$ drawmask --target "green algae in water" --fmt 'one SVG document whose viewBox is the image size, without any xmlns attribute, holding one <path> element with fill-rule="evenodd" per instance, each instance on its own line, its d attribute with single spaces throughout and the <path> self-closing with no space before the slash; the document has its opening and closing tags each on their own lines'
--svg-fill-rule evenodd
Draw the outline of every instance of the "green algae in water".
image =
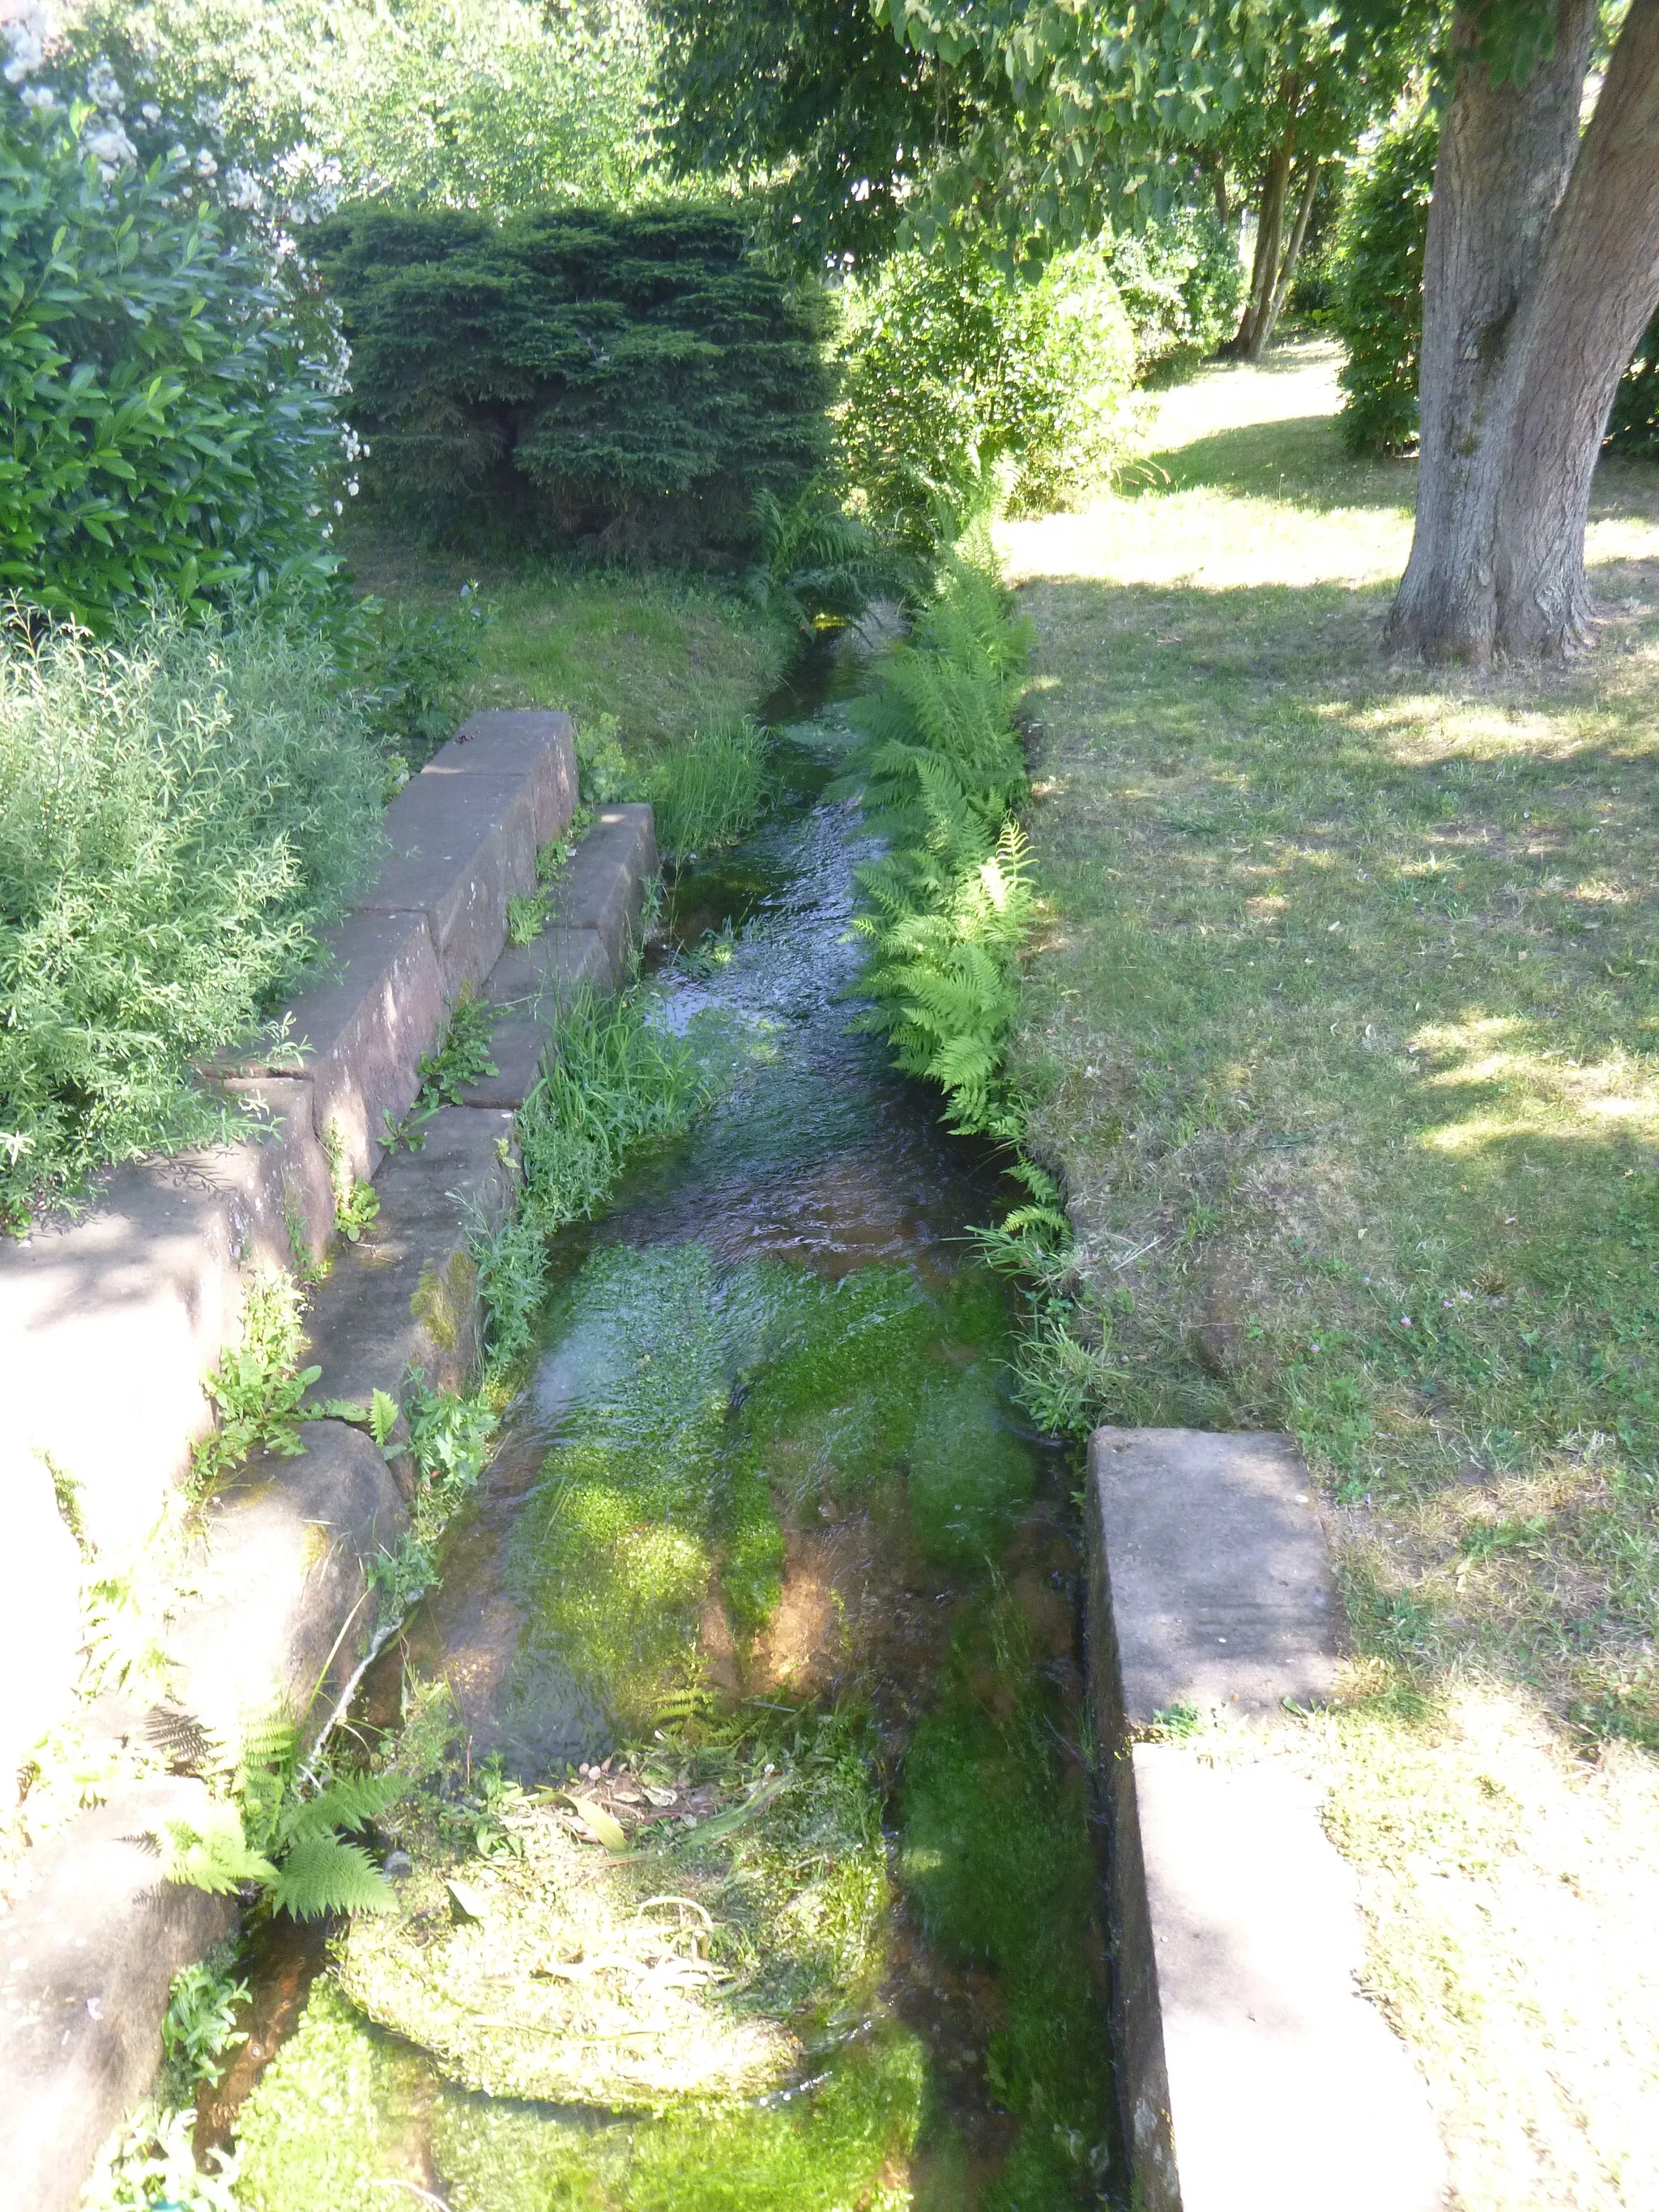
<svg viewBox="0 0 1659 2212">
<path fill-rule="evenodd" d="M 994 2089 L 1021 2125 L 1006 2169 L 982 2200 L 983 2212 L 1052 2212 L 1098 2203 L 1107 2163 L 1109 2073 L 1091 1902 L 1094 1879 L 1085 1782 L 1073 1764 L 1060 1761 L 1051 1731 L 1053 1692 L 1033 1665 L 1024 1621 L 1012 1600 L 1000 1592 L 974 1605 L 958 1622 L 938 1706 L 919 1725 L 904 1760 L 900 1876 L 916 1903 L 927 1938 L 943 1956 L 991 1970 L 1004 2001 L 1005 2022 L 991 2042 L 988 2070 Z"/>
<path fill-rule="evenodd" d="M 910 2203 L 906 2171 L 923 2103 L 923 2055 L 915 2038 L 890 2025 L 848 2051 L 825 2081 L 784 2105 L 678 2115 L 662 2121 L 596 2130 L 527 2110 L 447 2096 L 434 2112 L 434 2153 L 453 2212 L 902 2212 Z"/>
<path fill-rule="evenodd" d="M 566 1294 L 557 1341 L 542 1383 L 566 1403 L 562 1436 L 547 1457 L 542 1488 L 514 1539 L 514 1583 L 531 1621 L 519 1668 L 526 1684 L 551 1660 L 564 1667 L 624 1737 L 647 1733 L 697 1675 L 697 1643 L 707 1595 L 715 1587 L 740 1636 L 762 1631 L 779 1601 L 786 1551 L 782 1519 L 824 1499 L 868 1501 L 904 1530 L 905 1482 L 909 1479 L 909 1531 L 927 1559 L 970 1568 L 993 1554 L 1033 1486 L 1030 1453 L 1015 1434 L 987 1351 L 1002 1326 L 1000 1308 L 981 1290 L 932 1299 L 903 1271 L 877 1267 L 832 1281 L 771 1259 L 724 1269 L 705 1247 L 609 1245 L 591 1255 Z"/>
<path fill-rule="evenodd" d="M 495 1847 L 488 1857 L 456 1840 L 463 1826 L 441 1801 L 418 1796 L 398 1814 L 398 1835 L 415 1867 L 399 1887 L 398 1912 L 356 1919 L 339 1943 L 337 1971 L 347 1996 L 376 2021 L 426 2051 L 452 2081 L 491 2094 L 628 2112 L 749 2098 L 787 2087 L 874 2006 L 884 1967 L 890 1892 L 868 1731 L 841 1715 L 824 1715 L 745 1744 L 740 1754 L 702 1753 L 698 1765 L 732 1810 L 670 1840 L 641 1830 L 633 1851 L 614 1857 L 571 1836 L 559 1797 L 499 1796 Z"/>
<path fill-rule="evenodd" d="M 418 2055 L 368 2027 L 325 1976 L 314 1984 L 297 2030 L 274 2057 L 240 2113 L 238 2196 L 249 2212 L 381 2212 L 399 2196 L 414 2203 L 407 2191 L 387 2185 L 400 2179 L 421 2182 L 426 2111 L 431 2099 L 431 2076 Z"/>
</svg>

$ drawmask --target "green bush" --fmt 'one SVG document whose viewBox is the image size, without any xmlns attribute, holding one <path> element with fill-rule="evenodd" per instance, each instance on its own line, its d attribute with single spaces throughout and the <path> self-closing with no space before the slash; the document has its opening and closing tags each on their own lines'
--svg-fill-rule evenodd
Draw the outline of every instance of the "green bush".
<svg viewBox="0 0 1659 2212">
<path fill-rule="evenodd" d="M 61 632 L 33 649 L 15 635 L 0 645 L 0 1211 L 15 1225 L 37 1198 L 75 1186 L 98 1166 L 205 1133 L 217 1117 L 186 1078 L 191 1060 L 246 1034 L 307 960 L 314 932 L 359 888 L 377 842 L 382 766 L 338 692 L 327 654 L 266 624 L 185 623 L 173 615 L 98 646 Z"/>
<path fill-rule="evenodd" d="M 1111 237 L 1104 251 L 1133 333 L 1138 375 L 1176 372 L 1216 351 L 1237 327 L 1245 284 L 1236 230 L 1208 210 L 1185 210 L 1149 222 L 1143 230 Z"/>
<path fill-rule="evenodd" d="M 27 106 L 0 94 L 0 587 L 50 615 L 104 629 L 123 606 L 165 595 L 189 606 L 252 594 L 314 596 L 334 572 L 324 512 L 327 477 L 343 460 L 326 347 L 302 332 L 258 249 L 229 235 L 223 217 L 194 198 L 182 156 L 137 169 L 118 119 L 94 110 Z"/>
<path fill-rule="evenodd" d="M 937 538 L 941 511 L 956 511 L 988 472 L 1004 481 L 1012 512 L 1039 513 L 1062 506 L 1103 480 L 1127 444 L 1123 404 L 1134 374 L 1134 341 L 1104 257 L 1093 248 L 1058 256 L 1034 283 L 1002 274 L 987 253 L 973 247 L 955 257 L 911 250 L 892 255 L 868 283 L 850 287 L 843 349 L 845 382 L 840 440 L 844 471 L 871 520 L 907 546 L 926 550 Z"/>
<path fill-rule="evenodd" d="M 1328 321 L 1348 350 L 1339 380 L 1347 396 L 1340 419 L 1341 435 L 1352 452 L 1391 454 L 1409 451 L 1417 435 L 1424 253 L 1438 137 L 1438 120 L 1429 112 L 1385 133 L 1367 161 L 1350 179 L 1330 258 L 1334 280 Z"/>
<path fill-rule="evenodd" d="M 1616 392 L 1607 429 L 1607 442 L 1613 450 L 1633 455 L 1649 457 L 1659 456 L 1659 315 L 1650 325 Z"/>
<path fill-rule="evenodd" d="M 528 213 L 499 226 L 469 213 L 401 214 L 358 208 L 320 227 L 316 241 L 320 266 L 342 307 L 353 350 L 353 419 L 374 449 L 364 482 L 428 528 L 450 535 L 468 529 L 573 542 L 592 552 L 750 547 L 757 535 L 757 495 L 791 497 L 821 469 L 827 448 L 830 383 L 819 343 L 822 308 L 816 293 L 791 291 L 749 252 L 744 221 L 731 210 L 677 207 L 617 213 L 589 209 Z"/>
</svg>

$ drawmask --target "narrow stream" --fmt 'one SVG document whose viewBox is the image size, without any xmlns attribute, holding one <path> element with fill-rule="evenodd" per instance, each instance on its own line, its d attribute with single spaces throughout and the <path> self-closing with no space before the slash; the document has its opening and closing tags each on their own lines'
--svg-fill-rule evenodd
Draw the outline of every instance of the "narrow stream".
<svg viewBox="0 0 1659 2212">
<path fill-rule="evenodd" d="M 1026 2212 L 1105 2203 L 1116 2179 L 1083 1714 L 1074 1465 L 1024 1425 L 1006 1392 L 1006 1303 L 964 1235 L 1013 1202 L 988 1155 L 943 1133 L 932 1099 L 890 1073 L 884 1041 L 848 1028 L 857 812 L 823 795 L 848 740 L 836 703 L 862 672 L 825 655 L 801 691 L 774 702 L 784 795 L 757 835 L 716 864 L 688 866 L 669 890 L 652 962 L 659 1014 L 722 1074 L 720 1101 L 688 1137 L 642 1159 L 601 1219 L 562 1238 L 544 1334 L 475 1509 L 447 1542 L 443 1576 L 374 1688 L 374 1721 L 403 1715 L 422 1793 L 387 1820 L 404 1911 L 319 1942 L 274 1934 L 256 1961 L 250 2033 L 203 2124 L 203 2140 L 238 2141 L 251 2212 L 341 2212 L 427 2201 L 456 2211 L 831 2212 L 840 2207 Z"/>
</svg>

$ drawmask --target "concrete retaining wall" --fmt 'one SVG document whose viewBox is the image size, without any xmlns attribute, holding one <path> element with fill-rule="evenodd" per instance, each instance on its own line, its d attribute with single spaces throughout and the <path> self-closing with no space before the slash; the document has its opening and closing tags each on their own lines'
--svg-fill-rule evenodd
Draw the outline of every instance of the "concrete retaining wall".
<svg viewBox="0 0 1659 2212">
<path fill-rule="evenodd" d="M 1352 1873 L 1323 1833 L 1317 1790 L 1291 1757 L 1285 1703 L 1305 1707 L 1330 1693 L 1339 1659 L 1339 1606 L 1305 1470 L 1286 1437 L 1103 1427 L 1090 1442 L 1090 1700 L 1106 1778 L 1115 2020 L 1123 2124 L 1138 2203 L 1148 2212 L 1429 2212 L 1444 2204 L 1444 2165 L 1421 2084 L 1389 2028 L 1358 1986 L 1362 1953 Z M 1182 1736 L 1194 1711 L 1218 1729 Z"/>
<path fill-rule="evenodd" d="M 390 854 L 367 901 L 331 937 L 332 967 L 295 1002 L 288 1050 L 227 1065 L 222 1079 L 262 1120 L 244 1142 L 112 1176 L 90 1215 L 0 1251 L 0 1393 L 9 1419 L 0 1455 L 0 1522 L 14 1601 L 0 1607 L 0 1660 L 9 1661 L 8 1770 L 70 1702 L 77 1656 L 82 1544 L 94 1564 L 131 1553 L 154 1528 L 211 1417 L 202 1381 L 238 1334 L 245 1291 L 257 1271 L 334 1261 L 307 1313 L 310 1356 L 324 1370 L 313 1396 L 366 1404 L 376 1388 L 400 1396 L 415 1366 L 437 1387 L 464 1388 L 477 1352 L 472 1232 L 512 1204 L 512 1113 L 534 1081 L 560 1002 L 575 985 L 612 988 L 623 969 L 656 858 L 648 807 L 604 810 L 558 883 L 553 926 L 530 947 L 505 951 L 507 899 L 534 890 L 536 852 L 568 823 L 577 798 L 572 732 L 564 715 L 489 713 L 470 722 L 387 810 Z M 73 1822 L 31 1854 L 19 1895 L 0 1917 L 0 2208 L 69 2212 L 99 2147 L 153 2078 L 169 1979 L 230 1926 L 226 1903 L 157 1881 L 152 1836 L 161 1819 L 188 1819 L 204 1786 L 182 1773 L 148 1783 Z M 175 1741 L 185 1722 L 225 1741 L 253 1713 L 325 1714 L 368 1648 L 373 1610 L 367 1569 L 407 1524 L 387 1462 L 358 1427 L 323 1419 L 303 1427 L 298 1459 L 255 1458 L 201 1515 L 183 1577 L 194 1594 L 165 1630 L 177 1696 L 165 1710 L 100 1698 L 92 1721 L 110 1747 Z M 386 1122 L 407 1112 L 458 992 L 482 985 L 499 1008 L 496 1076 L 428 1123 L 423 1148 L 386 1156 Z M 380 1212 L 360 1243 L 336 1246 L 326 1139 L 377 1187 Z"/>
</svg>

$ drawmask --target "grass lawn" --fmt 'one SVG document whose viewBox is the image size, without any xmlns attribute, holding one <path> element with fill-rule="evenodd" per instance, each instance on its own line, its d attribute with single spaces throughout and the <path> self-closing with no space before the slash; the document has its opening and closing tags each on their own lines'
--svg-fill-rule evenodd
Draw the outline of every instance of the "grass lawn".
<svg viewBox="0 0 1659 2212">
<path fill-rule="evenodd" d="M 788 629 L 761 614 L 735 593 L 676 570 L 545 565 L 498 569 L 418 547 L 380 532 L 370 514 L 349 513 L 340 541 L 360 589 L 374 592 L 393 605 L 436 613 L 453 605 L 462 585 L 475 580 L 494 620 L 483 637 L 480 664 L 463 691 L 460 715 L 484 708 L 548 707 L 568 710 L 579 720 L 613 714 L 629 756 L 657 755 L 686 736 L 750 714 L 778 681 L 796 647 Z"/>
<path fill-rule="evenodd" d="M 1625 464 L 1603 470 L 1589 543 L 1603 619 L 1597 652 L 1570 672 L 1474 678 L 1384 664 L 1379 629 L 1409 544 L 1412 465 L 1352 463 L 1334 435 L 1334 351 L 1300 341 L 1260 368 L 1218 368 L 1165 395 L 1142 481 L 1083 514 L 1006 526 L 1002 550 L 1040 635 L 1031 713 L 1039 793 L 1030 819 L 1047 923 L 1026 986 L 1023 1069 L 1039 1099 L 1035 1141 L 1066 1173 L 1086 1293 L 1079 1333 L 1093 1419 L 1294 1431 L 1321 1482 L 1344 1575 L 1356 1650 L 1347 1697 L 1302 1746 L 1331 1785 L 1330 1827 L 1361 1869 L 1373 1986 L 1425 2067 L 1468 2208 L 1659 2206 L 1659 470 Z"/>
</svg>

